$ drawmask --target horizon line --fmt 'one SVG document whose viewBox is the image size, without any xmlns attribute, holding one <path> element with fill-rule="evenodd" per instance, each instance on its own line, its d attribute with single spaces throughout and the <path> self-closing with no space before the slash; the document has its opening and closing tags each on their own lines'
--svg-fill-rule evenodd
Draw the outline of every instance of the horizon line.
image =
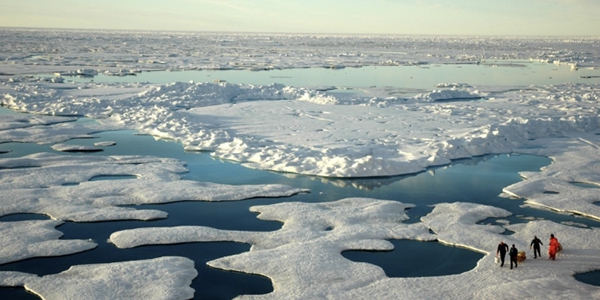
<svg viewBox="0 0 600 300">
<path fill-rule="evenodd" d="M 249 31 L 230 31 L 208 30 L 168 30 L 146 29 L 129 29 L 85 28 L 46 27 L 33 27 L 11 26 L 0 26 L 0 30 L 37 30 L 41 31 L 45 30 L 72 31 L 92 31 L 125 32 L 135 32 L 158 33 L 162 32 L 181 33 L 225 33 L 234 34 L 238 33 L 249 34 L 266 34 L 289 35 L 312 35 L 351 36 L 426 36 L 471 37 L 524 37 L 547 38 L 562 38 L 566 37 L 575 38 L 592 38 L 599 39 L 600 35 L 543 35 L 532 34 L 528 35 L 508 34 L 447 34 L 415 33 L 344 33 L 322 32 L 271 32 Z"/>
</svg>

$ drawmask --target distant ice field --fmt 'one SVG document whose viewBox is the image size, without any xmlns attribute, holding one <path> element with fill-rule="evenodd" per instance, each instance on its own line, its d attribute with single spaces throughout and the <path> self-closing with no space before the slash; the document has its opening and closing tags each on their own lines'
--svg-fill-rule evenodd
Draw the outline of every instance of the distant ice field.
<svg viewBox="0 0 600 300">
<path fill-rule="evenodd" d="M 439 83 L 463 83 L 482 89 L 489 87 L 526 87 L 532 85 L 548 85 L 568 83 L 600 83 L 600 69 L 584 68 L 573 70 L 567 65 L 559 65 L 527 60 L 492 60 L 479 63 L 428 64 L 408 66 L 373 66 L 334 68 L 319 68 L 277 69 L 264 71 L 234 70 L 193 70 L 171 71 L 143 71 L 126 76 L 111 76 L 101 73 L 95 76 L 66 76 L 64 80 L 82 83 L 88 82 L 105 83 L 128 82 L 168 83 L 175 82 L 227 82 L 237 84 L 269 85 L 275 82 L 289 86 L 307 87 L 338 92 L 360 92 L 377 89 L 384 90 L 389 96 L 412 96 L 419 93 L 425 93 L 437 88 L 444 88 Z M 30 74 L 34 76 L 49 78 L 57 76 L 53 74 Z"/>
</svg>

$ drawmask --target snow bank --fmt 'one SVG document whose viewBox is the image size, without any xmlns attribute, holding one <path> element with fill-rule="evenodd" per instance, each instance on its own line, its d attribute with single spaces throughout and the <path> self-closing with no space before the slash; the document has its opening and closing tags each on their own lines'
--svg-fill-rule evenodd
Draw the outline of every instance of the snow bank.
<svg viewBox="0 0 600 300">
<path fill-rule="evenodd" d="M 429 93 L 416 95 L 414 98 L 423 101 L 436 101 L 440 102 L 447 101 L 452 101 L 477 100 L 482 98 L 478 91 L 471 92 L 464 90 L 458 90 L 453 88 L 448 90 L 435 90 Z"/>
</svg>

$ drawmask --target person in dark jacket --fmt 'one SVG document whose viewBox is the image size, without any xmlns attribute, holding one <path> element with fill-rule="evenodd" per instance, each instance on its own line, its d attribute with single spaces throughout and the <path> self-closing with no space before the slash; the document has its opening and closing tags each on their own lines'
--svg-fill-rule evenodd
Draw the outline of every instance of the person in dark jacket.
<svg viewBox="0 0 600 300">
<path fill-rule="evenodd" d="M 513 244 L 510 250 L 509 254 L 511 267 L 509 268 L 512 269 L 513 267 L 513 261 L 514 263 L 515 269 L 517 266 L 517 261 L 518 251 L 514 244 Z"/>
<path fill-rule="evenodd" d="M 530 244 L 530 248 L 531 250 L 533 246 L 534 258 L 537 258 L 539 255 L 541 258 L 541 249 L 540 245 L 544 245 L 543 244 L 540 239 L 536 236 L 534 236 L 534 238 Z"/>
<path fill-rule="evenodd" d="M 500 267 L 503 267 L 505 259 L 506 253 L 508 252 L 509 248 L 507 244 L 503 243 L 503 241 L 501 241 L 497 248 L 497 250 L 496 255 L 500 257 L 501 263 Z"/>
</svg>

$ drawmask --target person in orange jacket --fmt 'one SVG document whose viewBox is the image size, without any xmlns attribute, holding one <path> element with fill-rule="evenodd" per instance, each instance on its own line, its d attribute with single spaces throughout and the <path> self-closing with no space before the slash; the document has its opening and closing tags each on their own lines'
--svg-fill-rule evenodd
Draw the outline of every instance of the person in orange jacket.
<svg viewBox="0 0 600 300">
<path fill-rule="evenodd" d="M 558 238 L 555 238 L 554 234 L 551 234 L 548 251 L 549 257 L 550 259 L 555 260 L 556 256 L 556 254 L 559 250 L 559 245 L 560 245 L 557 239 Z"/>
</svg>

